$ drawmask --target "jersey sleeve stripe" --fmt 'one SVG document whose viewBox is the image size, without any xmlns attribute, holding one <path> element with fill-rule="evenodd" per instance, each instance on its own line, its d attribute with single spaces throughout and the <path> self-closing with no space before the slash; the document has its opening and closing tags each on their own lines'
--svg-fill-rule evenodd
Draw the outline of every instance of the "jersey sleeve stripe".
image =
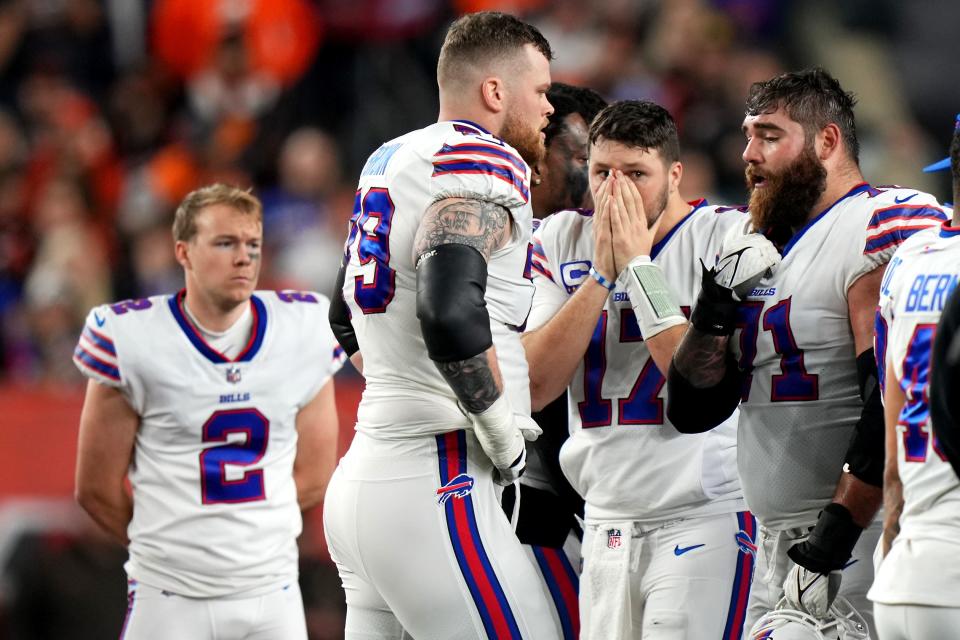
<svg viewBox="0 0 960 640">
<path fill-rule="evenodd" d="M 486 162 L 450 161 L 448 162 L 434 162 L 433 177 L 456 174 L 462 175 L 475 174 L 483 174 L 490 175 L 511 184 L 525 202 L 529 201 L 529 190 L 523 179 L 517 176 L 513 170 L 502 165 Z"/>
<path fill-rule="evenodd" d="M 867 239 L 864 250 L 864 254 L 869 254 L 876 253 L 900 244 L 915 233 L 924 230 L 931 225 L 923 224 L 916 226 L 903 226 L 894 228 L 883 233 L 872 236 Z"/>
<path fill-rule="evenodd" d="M 876 210 L 871 217 L 867 227 L 868 230 L 877 229 L 886 224 L 897 221 L 910 220 L 923 220 L 923 219 L 941 222 L 945 220 L 946 216 L 945 212 L 938 208 L 927 205 L 914 205 L 910 206 L 894 206 Z"/>
<path fill-rule="evenodd" d="M 105 353 L 110 355 L 116 357 L 116 352 L 113 341 L 102 334 L 92 329 L 88 326 L 85 326 L 82 335 L 92 345 L 98 348 Z"/>
<path fill-rule="evenodd" d="M 82 346 L 78 345 L 75 350 L 74 355 L 74 360 L 77 364 L 111 379 L 119 382 L 121 380 L 119 370 L 117 367 L 103 361 L 86 351 Z"/>
<path fill-rule="evenodd" d="M 531 263 L 532 269 L 539 274 L 552 280 L 553 280 L 553 276 L 551 272 L 544 266 L 534 259 Z"/>
<path fill-rule="evenodd" d="M 444 144 L 440 151 L 435 154 L 435 157 L 455 155 L 463 155 L 468 156 L 479 155 L 487 157 L 494 157 L 506 160 L 522 174 L 525 174 L 527 170 L 527 165 L 521 158 L 504 148 L 491 144 L 475 142 L 469 143 L 452 145 Z"/>
</svg>

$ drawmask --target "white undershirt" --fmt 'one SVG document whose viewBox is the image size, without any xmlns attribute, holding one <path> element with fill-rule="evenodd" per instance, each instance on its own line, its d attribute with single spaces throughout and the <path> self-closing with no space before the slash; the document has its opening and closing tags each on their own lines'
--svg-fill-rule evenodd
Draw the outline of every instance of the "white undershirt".
<svg viewBox="0 0 960 640">
<path fill-rule="evenodd" d="M 249 303 L 245 305 L 243 313 L 232 326 L 221 332 L 212 331 L 202 326 L 191 312 L 184 299 L 183 307 L 186 315 L 192 325 L 196 328 L 208 345 L 229 359 L 234 359 L 249 342 L 253 324 L 253 317 L 250 310 L 251 306 Z"/>
</svg>

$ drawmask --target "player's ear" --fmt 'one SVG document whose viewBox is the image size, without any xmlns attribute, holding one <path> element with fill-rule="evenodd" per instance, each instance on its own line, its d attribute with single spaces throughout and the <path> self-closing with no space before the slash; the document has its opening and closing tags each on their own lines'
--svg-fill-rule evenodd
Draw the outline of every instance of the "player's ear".
<svg viewBox="0 0 960 640">
<path fill-rule="evenodd" d="M 495 113 L 499 113 L 505 109 L 505 86 L 503 81 L 500 77 L 494 76 L 490 76 L 483 79 L 481 86 L 481 95 L 484 105 L 491 111 Z"/>
<path fill-rule="evenodd" d="M 842 140 L 842 136 L 838 126 L 834 123 L 830 123 L 817 134 L 815 142 L 816 151 L 818 158 L 823 162 L 835 154 L 840 145 Z"/>
<path fill-rule="evenodd" d="M 542 163 L 542 159 L 532 165 L 531 170 L 531 184 L 534 186 L 538 186 L 542 183 L 543 175 L 545 171 L 545 167 Z"/>
<path fill-rule="evenodd" d="M 186 269 L 190 268 L 190 261 L 188 249 L 189 243 L 182 240 L 175 241 L 175 257 L 177 261 L 182 267 Z"/>
<path fill-rule="evenodd" d="M 683 167 L 681 161 L 675 161 L 670 166 L 668 175 L 669 185 L 669 192 L 674 192 L 679 191 L 679 187 L 682 179 L 683 171 Z"/>
</svg>

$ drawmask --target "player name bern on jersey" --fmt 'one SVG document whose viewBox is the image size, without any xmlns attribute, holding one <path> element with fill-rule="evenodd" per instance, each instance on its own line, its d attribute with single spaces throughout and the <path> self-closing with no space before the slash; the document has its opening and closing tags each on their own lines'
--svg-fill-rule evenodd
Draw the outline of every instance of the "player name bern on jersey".
<svg viewBox="0 0 960 640">
<path fill-rule="evenodd" d="M 876 349 L 879 362 L 889 362 L 896 379 L 882 379 L 881 385 L 899 385 L 905 395 L 897 426 L 897 462 L 904 502 L 899 521 L 901 528 L 889 553 L 881 565 L 869 595 L 876 602 L 894 604 L 905 602 L 940 607 L 960 607 L 960 596 L 955 587 L 960 578 L 960 567 L 946 559 L 955 557 L 960 550 L 955 532 L 960 528 L 960 481 L 940 450 L 931 426 L 929 408 L 931 352 L 937 327 L 944 305 L 960 279 L 960 229 L 945 225 L 916 233 L 898 249 L 885 272 L 877 317 Z"/>
<path fill-rule="evenodd" d="M 119 389 L 141 419 L 129 475 L 134 491 L 134 514 L 127 533 L 131 539 L 127 575 L 154 587 L 191 597 L 215 597 L 275 588 L 297 577 L 296 536 L 300 534 L 301 521 L 292 472 L 297 443 L 296 414 L 343 364 L 344 356 L 326 321 L 330 301 L 318 293 L 257 291 L 250 300 L 253 328 L 247 348 L 230 360 L 206 343 L 186 317 L 181 294 L 126 301 L 97 307 L 90 312 L 74 354 L 74 362 L 86 377 Z"/>
<path fill-rule="evenodd" d="M 511 212 L 512 237 L 507 246 L 494 252 L 490 259 L 485 300 L 505 388 L 516 411 L 529 411 L 528 373 L 518 333 L 529 312 L 533 286 L 529 275 L 529 243 L 532 215 L 529 199 L 529 167 L 512 147 L 475 124 L 461 120 L 436 123 L 386 143 L 370 156 L 361 174 L 349 236 L 345 245 L 346 274 L 343 292 L 363 357 L 366 385 L 358 412 L 358 430 L 383 438 L 418 436 L 471 427 L 469 421 L 458 408 L 455 395 L 427 355 L 416 310 L 417 279 L 413 252 L 416 232 L 426 210 L 439 199 L 460 197 L 497 203 Z"/>
<path fill-rule="evenodd" d="M 570 396 L 571 435 L 561 448 L 561 467 L 575 489 L 586 498 L 586 517 L 592 520 L 638 520 L 652 523 L 678 517 L 705 516 L 744 509 L 735 466 L 736 414 L 714 431 L 696 435 L 682 435 L 665 422 L 665 381 L 644 344 L 627 292 L 619 286 L 610 293 L 587 350 L 569 386 Z M 547 322 L 588 277 L 594 250 L 592 211 L 563 211 L 546 218 L 534 234 L 533 266 L 536 291 L 529 326 L 532 330 Z M 700 259 L 712 263 L 726 231 L 747 219 L 740 209 L 710 206 L 703 200 L 693 203 L 691 212 L 651 249 L 651 259 L 661 266 L 679 305 L 688 313 L 700 289 Z"/>
<path fill-rule="evenodd" d="M 831 500 L 851 436 L 862 409 L 857 380 L 854 342 L 849 317 L 847 291 L 859 277 L 888 262 L 895 249 L 914 232 L 945 220 L 946 215 L 933 196 L 916 190 L 860 184 L 805 225 L 782 250 L 782 261 L 771 277 L 761 281 L 739 308 L 738 329 L 730 343 L 746 375 L 738 436 L 739 469 L 748 506 L 764 526 L 780 529 L 813 525 L 821 508 Z M 744 224 L 730 233 L 739 236 L 752 230 Z"/>
</svg>

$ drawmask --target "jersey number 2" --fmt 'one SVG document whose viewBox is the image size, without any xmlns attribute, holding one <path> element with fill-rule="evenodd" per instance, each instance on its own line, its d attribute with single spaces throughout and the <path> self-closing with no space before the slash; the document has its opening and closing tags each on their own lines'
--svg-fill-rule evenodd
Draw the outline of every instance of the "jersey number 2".
<svg viewBox="0 0 960 640">
<path fill-rule="evenodd" d="M 201 474 L 201 492 L 203 504 L 235 503 L 256 501 L 265 499 L 263 469 L 246 471 L 236 480 L 227 480 L 226 465 L 243 467 L 256 464 L 261 460 L 266 450 L 269 436 L 269 422 L 257 409 L 247 409 L 226 410 L 214 412 L 202 427 L 202 442 L 221 442 L 225 444 L 210 447 L 201 452 L 199 458 Z M 245 439 L 227 442 L 228 435 L 234 433 L 245 434 Z"/>
</svg>

